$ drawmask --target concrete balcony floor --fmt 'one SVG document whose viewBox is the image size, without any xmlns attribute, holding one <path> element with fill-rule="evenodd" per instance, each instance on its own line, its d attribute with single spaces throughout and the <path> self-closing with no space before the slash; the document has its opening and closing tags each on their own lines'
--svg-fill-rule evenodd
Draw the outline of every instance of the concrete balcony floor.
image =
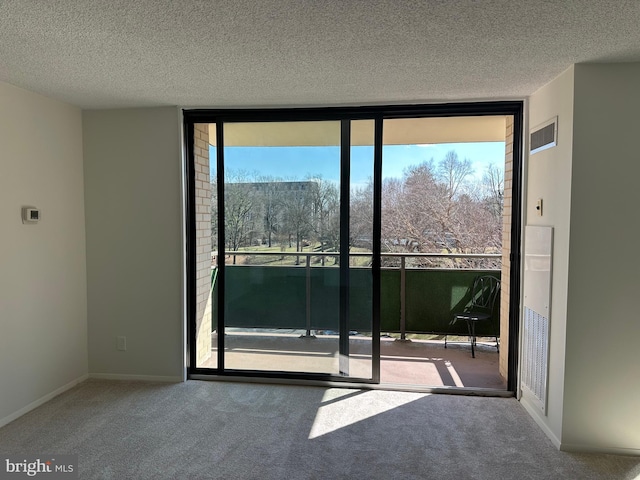
<svg viewBox="0 0 640 480">
<path fill-rule="evenodd" d="M 493 343 L 477 343 L 476 358 L 472 358 L 469 343 L 449 343 L 445 350 L 443 340 L 415 340 L 403 342 L 383 337 L 381 341 L 381 384 L 417 387 L 438 387 L 443 386 L 499 389 L 506 390 L 506 381 L 499 373 L 499 356 Z M 228 329 L 225 339 L 225 369 L 339 374 L 338 335 L 318 335 L 314 338 L 300 338 L 304 331 L 290 330 L 267 331 L 263 329 Z M 363 336 L 349 336 L 349 372 L 352 377 L 371 378 L 371 339 Z M 213 333 L 211 357 L 198 367 L 217 368 L 217 334 Z"/>
</svg>

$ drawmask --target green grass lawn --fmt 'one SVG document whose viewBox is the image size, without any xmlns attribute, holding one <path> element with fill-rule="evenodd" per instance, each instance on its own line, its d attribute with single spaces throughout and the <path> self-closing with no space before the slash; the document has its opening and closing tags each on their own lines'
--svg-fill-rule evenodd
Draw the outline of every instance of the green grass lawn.
<svg viewBox="0 0 640 480">
<path fill-rule="evenodd" d="M 270 247 L 263 245 L 259 246 L 242 247 L 237 250 L 240 252 L 246 252 L 248 255 L 236 255 L 236 264 L 255 265 L 305 265 L 305 256 L 299 256 L 290 255 L 292 253 L 297 253 L 295 246 L 289 247 L 286 245 L 273 245 Z M 365 267 L 370 266 L 371 257 L 364 256 L 350 258 L 350 265 L 357 267 Z M 324 265 L 329 267 L 338 265 L 337 260 L 338 252 L 333 256 L 324 256 Z M 302 248 L 301 253 L 320 252 L 320 244 L 312 244 Z M 311 256 L 311 265 L 316 266 L 322 265 L 323 256 Z M 266 252 L 273 253 L 273 255 L 259 255 L 251 256 L 250 252 Z M 367 253 L 366 249 L 353 247 L 349 252 L 362 252 Z M 286 252 L 288 255 L 281 255 Z"/>
</svg>

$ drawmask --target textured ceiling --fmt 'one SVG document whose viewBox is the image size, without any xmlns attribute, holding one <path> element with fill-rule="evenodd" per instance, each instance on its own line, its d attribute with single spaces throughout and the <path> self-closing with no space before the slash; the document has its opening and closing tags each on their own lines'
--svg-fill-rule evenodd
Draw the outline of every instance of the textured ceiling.
<svg viewBox="0 0 640 480">
<path fill-rule="evenodd" d="M 524 97 L 534 92 L 573 63 L 603 61 L 640 61 L 640 0 L 215 0 L 211 1 L 175 0 L 0 0 L 0 80 L 86 108 L 175 105 L 205 107 L 377 104 Z"/>
</svg>

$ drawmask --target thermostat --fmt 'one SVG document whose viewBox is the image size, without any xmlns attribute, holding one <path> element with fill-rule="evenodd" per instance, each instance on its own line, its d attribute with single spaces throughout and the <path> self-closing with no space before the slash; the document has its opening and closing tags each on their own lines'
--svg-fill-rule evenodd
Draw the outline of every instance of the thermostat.
<svg viewBox="0 0 640 480">
<path fill-rule="evenodd" d="M 36 223 L 40 220 L 41 216 L 40 210 L 34 207 L 22 207 L 22 222 L 25 224 L 29 224 Z"/>
</svg>

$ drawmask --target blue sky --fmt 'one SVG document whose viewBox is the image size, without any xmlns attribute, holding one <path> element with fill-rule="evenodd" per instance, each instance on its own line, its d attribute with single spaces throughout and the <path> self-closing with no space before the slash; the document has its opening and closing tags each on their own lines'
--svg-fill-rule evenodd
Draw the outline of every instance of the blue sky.
<svg viewBox="0 0 640 480">
<path fill-rule="evenodd" d="M 324 179 L 337 182 L 339 178 L 339 147 L 325 147 L 226 147 L 225 152 L 225 167 L 227 172 L 244 172 L 250 181 L 259 176 L 269 176 L 278 177 L 288 180 L 303 180 L 310 177 L 320 177 Z M 437 164 L 449 150 L 455 150 L 461 159 L 467 158 L 471 160 L 476 178 L 481 178 L 488 165 L 493 163 L 501 168 L 504 164 L 504 142 L 478 142 L 476 143 L 464 143 L 421 145 L 391 145 L 383 147 L 383 177 L 402 177 L 405 168 L 433 159 Z M 352 147 L 351 158 L 351 185 L 363 185 L 372 176 L 373 160 L 373 146 Z M 210 147 L 210 158 L 215 159 L 215 147 Z"/>
</svg>

